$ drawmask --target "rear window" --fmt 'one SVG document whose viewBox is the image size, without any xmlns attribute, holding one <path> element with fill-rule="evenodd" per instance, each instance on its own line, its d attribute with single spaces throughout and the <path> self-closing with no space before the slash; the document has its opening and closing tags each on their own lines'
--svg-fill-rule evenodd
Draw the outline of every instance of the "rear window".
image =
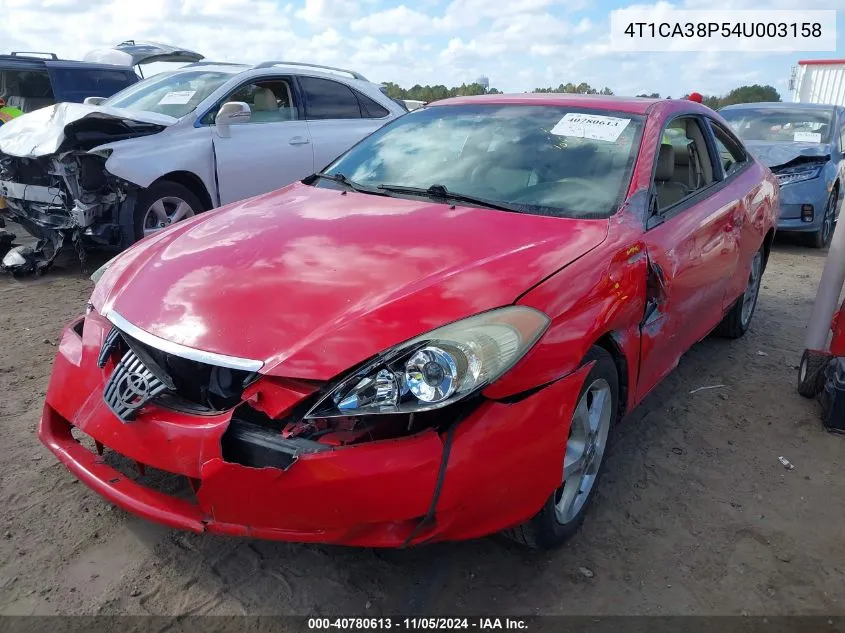
<svg viewBox="0 0 845 633">
<path fill-rule="evenodd" d="M 79 68 L 50 68 L 49 72 L 52 78 L 54 92 L 58 101 L 70 101 L 81 102 L 87 97 L 109 97 L 139 80 L 137 76 L 132 70 L 114 70 L 87 68 L 81 67 Z"/>
<path fill-rule="evenodd" d="M 306 118 L 310 120 L 343 119 L 354 119 L 361 118 L 361 107 L 357 98 L 350 88 L 339 82 L 311 77 L 300 77 L 299 81 L 306 95 Z"/>
</svg>

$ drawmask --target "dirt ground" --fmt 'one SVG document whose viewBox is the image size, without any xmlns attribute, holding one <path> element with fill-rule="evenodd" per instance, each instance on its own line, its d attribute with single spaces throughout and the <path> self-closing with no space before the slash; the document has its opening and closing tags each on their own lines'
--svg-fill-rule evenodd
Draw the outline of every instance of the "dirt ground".
<svg viewBox="0 0 845 633">
<path fill-rule="evenodd" d="M 778 243 L 767 270 L 754 323 L 746 338 L 732 342 L 708 338 L 686 354 L 677 370 L 619 427 L 597 500 L 580 533 L 564 549 L 535 555 L 497 538 L 404 551 L 381 551 L 294 545 L 186 534 L 143 522 L 106 503 L 70 475 L 36 439 L 35 432 L 60 327 L 82 309 L 92 285 L 68 260 L 42 279 L 0 280 L 0 614 L 363 614 L 367 615 L 700 614 L 845 614 L 845 439 L 822 430 L 817 403 L 802 399 L 795 391 L 796 366 L 824 255 L 791 243 Z M 783 454 L 796 468 L 788 472 L 777 460 Z M 692 389 L 713 385 L 725 386 L 691 394 Z"/>
</svg>

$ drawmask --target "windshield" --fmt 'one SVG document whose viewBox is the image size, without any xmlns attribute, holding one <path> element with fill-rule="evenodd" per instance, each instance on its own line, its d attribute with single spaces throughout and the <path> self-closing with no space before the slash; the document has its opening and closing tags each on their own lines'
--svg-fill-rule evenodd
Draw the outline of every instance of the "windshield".
<svg viewBox="0 0 845 633">
<path fill-rule="evenodd" d="M 474 104 L 430 107 L 406 114 L 373 133 L 332 164 L 325 173 L 343 175 L 353 183 L 372 188 L 382 185 L 427 188 L 440 184 L 451 193 L 474 197 L 512 207 L 524 212 L 565 217 L 604 218 L 614 213 L 626 191 L 639 142 L 643 118 L 628 114 L 554 106 Z M 320 179 L 317 186 L 336 187 L 336 183 Z"/>
<path fill-rule="evenodd" d="M 141 81 L 106 100 L 103 105 L 124 108 L 136 111 L 154 112 L 180 118 L 192 111 L 207 97 L 233 76 L 229 73 L 200 70 L 192 71 L 177 71 L 161 73 Z"/>
<path fill-rule="evenodd" d="M 831 135 L 832 112 L 814 109 L 788 108 L 739 108 L 722 110 L 720 114 L 725 118 L 740 138 L 746 141 L 828 143 Z"/>
</svg>

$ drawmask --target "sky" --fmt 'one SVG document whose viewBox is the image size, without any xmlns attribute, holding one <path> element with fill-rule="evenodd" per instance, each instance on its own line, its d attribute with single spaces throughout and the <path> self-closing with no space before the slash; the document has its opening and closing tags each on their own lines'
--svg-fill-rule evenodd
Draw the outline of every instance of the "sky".
<svg viewBox="0 0 845 633">
<path fill-rule="evenodd" d="M 174 44 L 198 51 L 211 60 L 253 63 L 265 60 L 305 61 L 354 69 L 376 82 L 391 81 L 407 88 L 415 84 L 461 85 L 487 75 L 491 86 L 510 93 L 583 80 L 596 88 L 609 87 L 617 94 L 658 93 L 678 97 L 693 91 L 721 95 L 740 85 L 755 83 L 774 85 L 787 101 L 790 69 L 798 59 L 845 57 L 845 0 L 679 0 L 661 5 L 689 9 L 758 9 L 763 19 L 767 9 L 837 9 L 837 53 L 622 53 L 609 49 L 609 14 L 612 9 L 650 5 L 622 0 L 101 0 L 0 0 L 0 50 L 41 50 L 76 60 L 91 49 L 108 47 L 126 39 L 149 40 Z"/>
</svg>

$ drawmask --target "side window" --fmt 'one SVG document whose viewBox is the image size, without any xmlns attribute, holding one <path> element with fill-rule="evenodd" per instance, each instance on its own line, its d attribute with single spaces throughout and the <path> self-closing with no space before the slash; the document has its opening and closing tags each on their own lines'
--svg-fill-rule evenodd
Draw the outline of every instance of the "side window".
<svg viewBox="0 0 845 633">
<path fill-rule="evenodd" d="M 844 153 L 845 153 L 845 123 L 844 121 L 841 129 L 840 132 L 840 151 Z"/>
<path fill-rule="evenodd" d="M 725 176 L 729 176 L 740 169 L 747 161 L 747 155 L 739 142 L 735 139 L 717 123 L 711 121 L 710 123 L 713 131 L 720 160 Z"/>
<path fill-rule="evenodd" d="M 235 101 L 244 102 L 249 105 L 251 112 L 250 124 L 270 123 L 297 120 L 298 116 L 297 104 L 294 99 L 290 84 L 287 80 L 274 78 L 241 85 L 221 101 L 220 105 Z M 202 122 L 206 124 L 213 124 L 219 105 L 204 116 Z"/>
<path fill-rule="evenodd" d="M 662 211 L 693 195 L 714 181 L 713 166 L 701 125 L 696 117 L 679 117 L 671 121 L 664 130 L 657 158 L 654 180 L 658 201 L 658 208 Z"/>
<path fill-rule="evenodd" d="M 311 77 L 301 76 L 299 80 L 305 94 L 306 102 L 306 118 L 310 120 L 343 119 L 357 119 L 362 117 L 362 110 L 358 99 L 351 89 L 343 84 L 335 81 Z"/>
<path fill-rule="evenodd" d="M 369 97 L 357 91 L 354 91 L 357 98 L 360 104 L 361 116 L 365 118 L 382 118 L 389 115 L 389 111 Z"/>
<path fill-rule="evenodd" d="M 5 70 L 3 74 L 3 92 L 0 96 L 4 97 L 7 106 L 18 108 L 24 112 L 29 112 L 55 103 L 50 77 L 46 70 Z"/>
</svg>

